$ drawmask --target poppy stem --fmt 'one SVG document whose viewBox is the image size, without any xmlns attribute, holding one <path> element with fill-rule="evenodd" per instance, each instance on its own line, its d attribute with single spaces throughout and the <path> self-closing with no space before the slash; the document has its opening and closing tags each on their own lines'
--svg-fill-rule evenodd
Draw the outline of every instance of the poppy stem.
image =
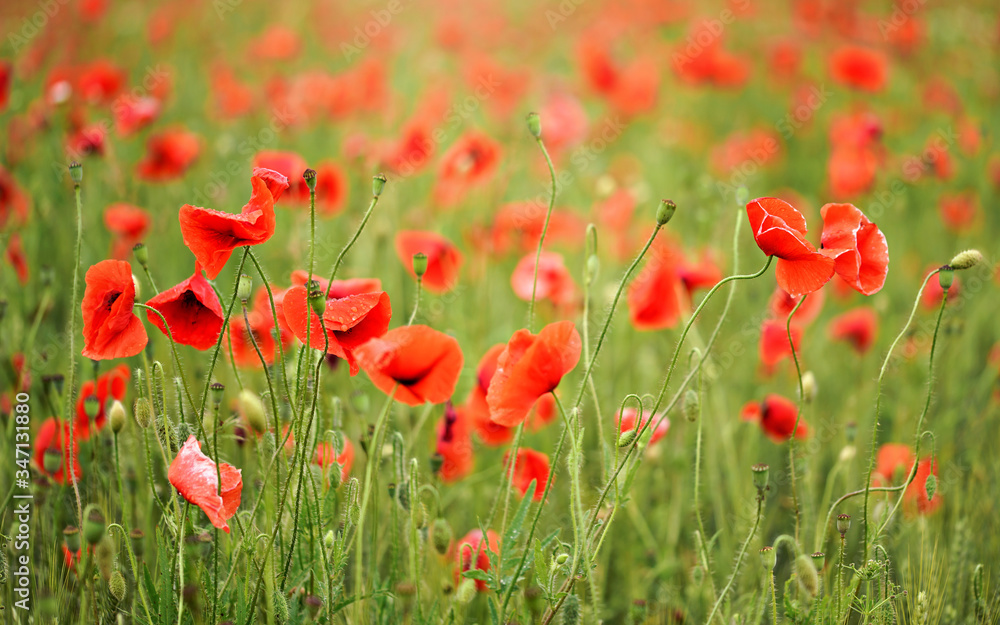
<svg viewBox="0 0 1000 625">
<path fill-rule="evenodd" d="M 269 306 L 271 311 L 273 327 L 277 333 L 276 342 L 276 348 L 280 363 L 280 368 L 285 387 L 286 394 L 289 398 L 288 404 L 294 418 L 298 417 L 294 404 L 291 400 L 291 389 L 288 379 L 283 345 L 281 343 L 280 326 L 278 321 L 272 288 L 260 264 L 251 248 L 247 248 L 249 258 L 254 265 L 268 295 Z M 230 338 L 230 350 L 231 348 L 231 336 Z M 234 363 L 234 372 L 235 370 L 235 360 Z"/>
<path fill-rule="evenodd" d="M 80 182 L 74 182 L 74 190 L 77 231 L 73 272 L 72 298 L 70 308 L 69 347 L 68 351 L 69 363 L 63 414 L 70 424 L 69 433 L 69 450 L 75 449 L 75 422 L 72 411 L 74 393 L 76 356 L 75 339 L 77 331 L 76 320 L 79 308 L 78 302 L 79 284 L 79 267 L 81 258 L 82 238 L 82 202 Z M 71 468 L 69 472 L 77 509 L 78 527 L 83 528 L 82 506 L 76 471 Z"/>
<path fill-rule="evenodd" d="M 176 345 L 169 325 L 163 315 L 156 309 L 145 304 L 134 303 L 134 307 L 151 311 L 157 315 L 163 324 L 170 343 L 175 365 L 187 398 L 193 409 L 197 408 L 193 398 L 188 387 L 182 365 L 178 355 Z M 204 429 L 200 419 L 197 419 L 200 432 L 204 438 Z"/>
<path fill-rule="evenodd" d="M 416 290 L 414 306 L 410 317 L 408 321 L 407 325 L 413 325 L 417 315 L 419 308 L 421 296 L 422 286 L 422 276 L 418 276 Z"/>
<path fill-rule="evenodd" d="M 804 294 L 790 312 L 786 320 L 786 334 L 789 342 L 791 353 L 795 367 L 798 386 L 798 399 L 796 403 L 796 416 L 794 424 L 789 440 L 789 466 L 795 523 L 795 538 L 797 544 L 799 540 L 801 513 L 797 488 L 795 461 L 795 444 L 802 411 L 802 405 L 804 398 L 802 373 L 791 331 L 791 323 L 795 314 L 807 299 L 808 294 Z"/>
<path fill-rule="evenodd" d="M 747 551 L 750 543 L 756 534 L 762 515 L 762 509 L 764 498 L 762 495 L 757 497 L 757 506 L 754 524 L 753 525 L 742 546 L 731 574 L 726 585 L 722 590 L 715 603 L 705 623 L 710 624 L 729 591 L 732 587 Z"/>
<path fill-rule="evenodd" d="M 126 547 L 133 574 L 133 579 L 136 580 L 136 591 L 140 597 L 149 623 L 154 623 L 144 590 L 144 584 L 140 583 L 140 572 L 137 566 L 137 562 L 131 545 L 131 541 L 128 532 L 120 525 L 116 523 L 110 523 L 107 528 L 109 533 L 112 534 L 112 529 L 117 529 L 122 535 L 122 539 Z"/>
<path fill-rule="evenodd" d="M 225 318 L 214 350 L 208 371 L 205 374 L 205 384 L 202 396 L 200 408 L 197 413 L 203 416 L 208 398 L 212 377 L 221 347 L 237 298 L 237 291 L 240 279 L 247 256 L 250 254 L 250 246 L 245 246 L 243 255 L 236 271 L 232 297 L 228 306 Z"/>
<path fill-rule="evenodd" d="M 587 259 L 584 270 L 584 296 L 582 322 L 582 340 L 584 363 L 587 370 L 591 369 L 590 336 L 590 323 L 591 285 L 597 271 L 592 273 L 590 259 L 596 259 L 597 245 L 597 238 L 596 229 L 592 223 L 588 227 L 586 239 Z M 609 449 L 606 435 L 602 423 L 599 418 L 597 426 L 602 461 L 601 468 L 601 479 L 606 481 L 609 468 L 608 455 Z M 594 407 L 595 414 L 602 415 L 599 399 L 593 377 L 588 376 L 583 383 L 589 388 Z"/>
<path fill-rule="evenodd" d="M 924 291 L 930 279 L 940 271 L 939 267 L 928 274 L 925 278 L 918 291 L 909 317 L 898 335 L 890 346 L 882 365 L 877 382 L 875 412 L 873 420 L 871 445 L 869 456 L 869 463 L 865 482 L 864 493 L 863 520 L 863 553 L 862 562 L 867 562 L 869 549 L 869 507 L 870 491 L 875 490 L 871 486 L 871 479 L 874 469 L 877 446 L 879 417 L 880 413 L 883 380 L 888 369 L 891 357 L 897 345 L 906 333 L 913 321 Z M 832 505 L 824 529 L 829 526 L 829 519 L 835 507 L 848 496 L 844 496 Z"/>
<path fill-rule="evenodd" d="M 531 299 L 529 303 L 528 323 L 527 327 L 530 333 L 533 329 L 533 324 L 540 256 L 554 206 L 557 189 L 556 184 L 556 177 L 554 165 L 541 137 L 540 134 L 536 137 L 536 141 L 544 157 L 548 167 L 551 179 L 550 196 L 546 216 L 537 246 L 535 260 Z"/>
<path fill-rule="evenodd" d="M 332 284 L 345 257 L 358 239 L 365 228 L 379 200 L 380 195 L 373 195 L 370 204 L 352 237 L 344 246 L 338 256 L 332 268 L 328 284 Z"/>
</svg>

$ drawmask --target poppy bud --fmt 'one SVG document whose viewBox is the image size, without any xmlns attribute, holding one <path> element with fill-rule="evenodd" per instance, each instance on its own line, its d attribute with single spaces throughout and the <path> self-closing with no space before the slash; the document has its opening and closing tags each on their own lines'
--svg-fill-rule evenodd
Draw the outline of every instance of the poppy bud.
<svg viewBox="0 0 1000 625">
<path fill-rule="evenodd" d="M 445 555 L 449 548 L 453 538 L 453 530 L 445 518 L 437 518 L 432 525 L 432 542 L 434 550 L 440 555 Z"/>
<path fill-rule="evenodd" d="M 682 403 L 682 412 L 687 420 L 690 422 L 696 421 L 700 410 L 700 399 L 698 393 L 693 389 L 688 389 L 685 393 Z"/>
<path fill-rule="evenodd" d="M 62 467 L 63 455 L 57 447 L 51 447 L 46 449 L 43 456 L 43 465 L 46 473 L 52 475 L 58 472 Z"/>
<path fill-rule="evenodd" d="M 212 397 L 213 404 L 217 407 L 219 406 L 223 398 L 225 387 L 222 383 L 215 382 L 210 385 L 210 389 Z"/>
<path fill-rule="evenodd" d="M 95 545 L 100 541 L 104 534 L 105 528 L 105 518 L 99 507 L 95 504 L 89 504 L 84 512 L 84 524 L 83 531 L 84 537 L 90 545 Z"/>
<path fill-rule="evenodd" d="M 622 448 L 626 447 L 632 444 L 635 440 L 638 434 L 637 430 L 634 428 L 621 433 L 619 434 L 617 441 L 617 447 Z"/>
<path fill-rule="evenodd" d="M 763 565 L 767 569 L 773 571 L 776 565 L 776 555 L 777 555 L 772 546 L 766 546 L 760 549 L 760 553 Z"/>
<path fill-rule="evenodd" d="M 144 555 L 144 533 L 141 529 L 135 528 L 130 532 L 129 537 L 133 553 L 140 558 Z"/>
<path fill-rule="evenodd" d="M 836 526 L 837 530 L 841 535 L 842 539 L 849 530 L 851 525 L 851 515 L 844 513 L 837 515 Z"/>
<path fill-rule="evenodd" d="M 815 597 L 818 593 L 819 589 L 819 581 L 817 572 L 811 557 L 803 554 L 796 558 L 795 565 L 795 573 L 800 589 L 811 597 Z"/>
<path fill-rule="evenodd" d="M 752 466 L 753 481 L 759 495 L 763 495 L 763 492 L 767 489 L 769 470 L 769 465 L 765 464 L 756 464 Z"/>
<path fill-rule="evenodd" d="M 444 458 L 442 454 L 436 453 L 431 456 L 430 461 L 430 465 L 431 473 L 435 475 L 439 474 L 444 462 Z"/>
<path fill-rule="evenodd" d="M 315 595 L 307 595 L 304 601 L 311 618 L 315 619 L 317 617 L 322 605 L 322 599 Z"/>
<path fill-rule="evenodd" d="M 243 389 L 238 396 L 238 411 L 243 418 L 254 431 L 259 434 L 267 431 L 267 420 L 263 403 L 259 396 L 249 389 Z"/>
<path fill-rule="evenodd" d="M 324 535 L 323 540 L 324 545 L 327 549 L 331 549 L 335 545 L 336 539 L 335 535 L 333 530 L 328 530 L 326 534 Z"/>
<path fill-rule="evenodd" d="M 89 420 L 94 420 L 98 415 L 100 411 L 100 402 L 96 395 L 89 395 L 84 400 L 84 411 Z"/>
<path fill-rule="evenodd" d="M 423 275 L 426 273 L 428 260 L 426 254 L 420 252 L 413 254 L 412 263 L 413 270 L 418 280 L 422 279 Z"/>
<path fill-rule="evenodd" d="M 158 361 L 154 361 L 151 366 L 152 392 L 153 407 L 157 416 L 162 417 L 165 412 L 164 379 L 163 365 Z"/>
<path fill-rule="evenodd" d="M 315 191 L 316 185 L 317 172 L 311 168 L 307 168 L 304 172 L 302 176 L 306 184 L 310 191 Z"/>
<path fill-rule="evenodd" d="M 74 161 L 69 164 L 69 171 L 71 179 L 75 185 L 79 185 L 82 181 L 82 166 L 78 161 Z"/>
<path fill-rule="evenodd" d="M 463 578 L 456 592 L 455 600 L 460 604 L 469 604 L 476 595 L 476 584 L 475 580 L 468 578 Z"/>
<path fill-rule="evenodd" d="M 348 508 L 348 519 L 352 525 L 356 525 L 360 517 L 360 506 L 356 503 L 352 503 Z"/>
<path fill-rule="evenodd" d="M 749 201 L 750 197 L 749 191 L 746 186 L 740 185 L 736 190 L 735 194 L 736 204 L 741 207 L 746 205 Z"/>
<path fill-rule="evenodd" d="M 275 588 L 273 603 L 277 623 L 287 623 L 289 616 L 289 608 L 287 600 L 283 592 Z"/>
<path fill-rule="evenodd" d="M 384 174 L 380 174 L 373 177 L 373 181 L 372 192 L 374 198 L 378 198 L 382 193 L 386 184 L 387 180 L 386 176 Z"/>
<path fill-rule="evenodd" d="M 968 269 L 984 261 L 983 256 L 979 250 L 971 249 L 958 253 L 948 264 L 951 269 L 958 270 L 963 270 Z"/>
<path fill-rule="evenodd" d="M 950 267 L 946 266 L 939 271 L 938 276 L 940 287 L 945 291 L 949 290 L 954 281 L 954 271 Z"/>
<path fill-rule="evenodd" d="M 116 569 L 112 574 L 109 581 L 109 589 L 110 593 L 116 600 L 120 602 L 124 600 L 126 593 L 126 582 L 121 572 Z"/>
<path fill-rule="evenodd" d="M 936 492 L 937 484 L 937 477 L 931 472 L 927 477 L 925 483 L 925 489 L 928 502 L 932 500 Z"/>
<path fill-rule="evenodd" d="M 241 274 L 238 281 L 237 288 L 237 296 L 243 304 L 246 304 L 251 295 L 252 287 L 252 277 L 246 274 Z"/>
<path fill-rule="evenodd" d="M 526 116 L 527 127 L 534 138 L 539 139 L 541 138 L 541 124 L 539 115 L 535 112 L 531 112 Z"/>
<path fill-rule="evenodd" d="M 642 599 L 634 599 L 630 607 L 629 612 L 630 623 L 638 624 L 645 623 L 647 618 L 648 613 L 647 602 Z"/>
<path fill-rule="evenodd" d="M 852 460 L 856 455 L 856 447 L 853 445 L 845 445 L 841 450 L 838 459 L 841 462 L 848 462 Z"/>
<path fill-rule="evenodd" d="M 81 546 L 80 539 L 80 530 L 74 526 L 67 526 L 63 531 L 64 543 L 68 550 L 74 554 L 79 551 Z"/>
<path fill-rule="evenodd" d="M 569 594 L 565 599 L 562 610 L 562 623 L 565 625 L 578 625 L 581 621 L 580 600 L 576 594 Z"/>
<path fill-rule="evenodd" d="M 134 245 L 132 249 L 135 259 L 142 267 L 146 267 L 148 263 L 148 249 L 143 243 L 139 242 Z"/>
<path fill-rule="evenodd" d="M 824 567 L 825 563 L 825 553 L 821 552 L 815 552 L 809 557 L 811 557 L 814 565 L 818 571 L 822 571 Z"/>
<path fill-rule="evenodd" d="M 322 317 L 326 307 L 326 295 L 321 289 L 317 288 L 308 292 L 308 297 L 309 305 L 312 310 L 317 316 Z"/>
<path fill-rule="evenodd" d="M 585 275 L 585 283 L 588 285 L 592 284 L 596 279 L 599 273 L 600 265 L 599 259 L 595 254 L 591 254 L 587 259 Z"/>
<path fill-rule="evenodd" d="M 569 555 L 565 553 L 561 553 L 556 557 L 554 561 L 556 565 L 561 566 L 565 565 L 569 560 Z"/>
<path fill-rule="evenodd" d="M 416 591 L 416 588 L 413 583 L 406 581 L 402 581 L 397 583 L 395 588 L 397 596 L 408 599 L 414 596 Z"/>
<path fill-rule="evenodd" d="M 661 226 L 666 225 L 672 218 L 676 210 L 676 205 L 673 201 L 664 199 L 660 203 L 656 212 L 656 220 L 658 225 Z"/>
<path fill-rule="evenodd" d="M 108 415 L 108 419 L 111 427 L 114 434 L 118 434 L 124 428 L 126 421 L 126 417 L 125 410 L 120 400 L 115 400 L 110 409 Z"/>
<path fill-rule="evenodd" d="M 815 376 L 812 371 L 806 371 L 802 377 L 802 389 L 803 401 L 806 403 L 810 403 L 815 399 L 818 390 Z"/>
<path fill-rule="evenodd" d="M 150 401 L 144 397 L 140 397 L 135 400 L 133 411 L 134 417 L 140 428 L 145 429 L 149 427 L 152 419 Z"/>
</svg>

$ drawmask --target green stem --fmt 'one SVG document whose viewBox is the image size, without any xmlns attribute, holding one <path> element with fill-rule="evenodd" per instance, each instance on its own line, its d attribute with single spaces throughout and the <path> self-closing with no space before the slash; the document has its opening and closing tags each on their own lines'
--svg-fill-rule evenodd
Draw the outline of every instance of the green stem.
<svg viewBox="0 0 1000 625">
<path fill-rule="evenodd" d="M 245 245 L 244 252 L 236 271 L 232 297 L 229 303 L 220 333 L 215 348 L 213 352 L 209 369 L 205 374 L 205 384 L 198 412 L 199 417 L 204 414 L 205 407 L 207 403 L 209 391 L 215 366 L 217 362 L 222 343 L 237 299 L 237 294 L 239 282 L 246 259 L 250 252 L 250 247 Z"/>
<path fill-rule="evenodd" d="M 541 252 L 554 205 L 556 194 L 556 178 L 554 166 L 549 154 L 540 136 L 537 136 L 536 141 L 546 161 L 549 171 L 551 180 L 550 195 L 548 207 L 542 231 L 540 235 L 536 251 L 531 299 L 529 303 L 529 309 L 528 330 L 532 332 L 537 286 L 538 272 Z"/>
<path fill-rule="evenodd" d="M 757 509 L 754 523 L 746 539 L 743 544 L 739 553 L 733 570 L 726 585 L 722 590 L 714 605 L 712 610 L 705 622 L 710 624 L 734 582 L 746 553 L 750 543 L 754 537 L 759 526 L 762 514 L 763 495 L 757 498 Z"/>
<path fill-rule="evenodd" d="M 412 325 L 416 318 L 419 308 L 420 301 L 422 288 L 422 277 L 418 277 L 416 291 L 414 307 L 407 323 L 407 325 Z"/>
<path fill-rule="evenodd" d="M 75 449 L 76 445 L 74 437 L 75 424 L 72 405 L 75 389 L 75 374 L 76 356 L 75 339 L 77 331 L 76 322 L 78 308 L 79 274 L 79 267 L 81 260 L 82 238 L 82 201 L 80 183 L 74 183 L 74 189 L 77 231 L 73 275 L 72 298 L 70 308 L 69 346 L 68 352 L 69 360 L 69 367 L 65 394 L 64 417 L 69 423 L 69 449 Z M 77 477 L 72 468 L 69 472 L 77 509 L 78 527 L 83 528 L 82 506 Z"/>
<path fill-rule="evenodd" d="M 795 443 L 800 422 L 804 398 L 802 374 L 799 361 L 791 332 L 791 323 L 794 315 L 807 299 L 808 294 L 803 294 L 786 319 L 786 333 L 795 367 L 798 386 L 798 396 L 796 404 L 796 416 L 793 429 L 789 439 L 789 466 L 795 523 L 795 541 L 799 542 L 801 514 L 797 486 L 795 462 Z"/>
</svg>

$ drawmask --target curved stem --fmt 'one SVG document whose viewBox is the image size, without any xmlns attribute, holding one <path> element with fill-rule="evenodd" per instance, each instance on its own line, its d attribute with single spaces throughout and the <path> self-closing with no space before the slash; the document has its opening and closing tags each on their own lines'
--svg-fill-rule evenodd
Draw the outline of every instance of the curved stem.
<svg viewBox="0 0 1000 625">
<path fill-rule="evenodd" d="M 245 245 L 244 252 L 236 271 L 232 297 L 228 306 L 223 323 L 212 357 L 209 369 L 205 374 L 205 384 L 198 412 L 199 417 L 204 414 L 205 407 L 207 403 L 212 377 L 221 347 L 237 298 L 237 292 L 239 281 L 246 259 L 250 252 L 250 247 Z"/>
<path fill-rule="evenodd" d="M 798 398 L 796 404 L 796 416 L 793 429 L 789 438 L 789 466 L 793 504 L 793 509 L 795 517 L 795 541 L 799 542 L 801 514 L 797 485 L 795 462 L 795 443 L 800 422 L 804 398 L 802 374 L 798 357 L 791 332 L 791 323 L 795 314 L 807 299 L 808 294 L 804 294 L 788 315 L 786 322 L 786 333 L 795 367 L 798 387 Z"/>
<path fill-rule="evenodd" d="M 141 308 L 155 313 L 160 319 L 163 324 L 170 343 L 175 365 L 177 369 L 177 375 L 181 378 L 183 387 L 188 400 L 194 410 L 196 406 L 187 384 L 181 362 L 177 351 L 176 344 L 169 326 L 164 316 L 156 309 L 145 304 L 135 303 L 133 307 Z M 204 433 L 200 419 L 198 419 L 199 426 L 203 435 Z"/>
<path fill-rule="evenodd" d="M 554 205 L 556 194 L 556 178 L 554 165 L 546 148 L 540 136 L 537 136 L 536 141 L 544 156 L 548 167 L 551 179 L 550 197 L 546 216 L 538 243 L 536 251 L 531 299 L 529 303 L 529 317 L 527 326 L 530 333 L 533 328 L 534 311 L 536 296 L 538 273 L 541 252 Z"/>
</svg>

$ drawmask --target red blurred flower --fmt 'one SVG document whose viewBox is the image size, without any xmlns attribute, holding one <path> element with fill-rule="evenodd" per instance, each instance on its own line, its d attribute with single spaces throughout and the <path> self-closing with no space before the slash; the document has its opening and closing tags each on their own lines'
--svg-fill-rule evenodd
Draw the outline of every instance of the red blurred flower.
<svg viewBox="0 0 1000 625">
<path fill-rule="evenodd" d="M 848 198 L 860 195 L 868 191 L 872 188 L 879 165 L 879 158 L 873 150 L 865 148 L 834 146 L 829 159 L 827 168 L 830 191 L 835 197 Z"/>
<path fill-rule="evenodd" d="M 175 342 L 204 350 L 214 347 L 222 329 L 224 317 L 221 303 L 217 294 L 210 284 L 203 276 L 200 268 L 196 267 L 192 276 L 171 288 L 160 293 L 148 301 L 147 305 L 159 311 L 165 319 Z M 166 334 L 166 330 L 159 315 L 147 310 L 147 320 Z"/>
<path fill-rule="evenodd" d="M 819 251 L 803 237 L 807 231 L 805 218 L 788 203 L 776 198 L 759 198 L 746 204 L 747 212 L 757 246 L 766 254 L 777 256 L 776 278 L 780 287 L 794 297 L 815 291 L 822 287 L 834 274 L 834 260 Z"/>
<path fill-rule="evenodd" d="M 104 211 L 104 222 L 106 227 L 114 236 L 112 257 L 119 260 L 126 260 L 132 252 L 133 245 L 142 241 L 149 227 L 150 218 L 147 212 L 141 208 L 124 202 L 110 204 Z"/>
<path fill-rule="evenodd" d="M 301 48 L 302 44 L 300 36 L 293 29 L 277 24 L 272 24 L 262 33 L 254 39 L 250 46 L 250 52 L 253 57 L 264 60 L 289 61 L 297 56 Z"/>
<path fill-rule="evenodd" d="M 856 290 L 865 295 L 871 295 L 878 292 L 884 284 L 887 274 L 889 259 L 887 243 L 884 234 L 858 208 L 851 204 L 826 204 L 820 209 L 824 224 L 821 239 L 821 244 L 835 260 L 835 272 Z"/>
<path fill-rule="evenodd" d="M 888 59 L 882 52 L 860 46 L 847 44 L 840 47 L 831 54 L 829 62 L 829 71 L 834 80 L 847 87 L 869 92 L 877 92 L 884 88 L 888 79 Z"/>
<path fill-rule="evenodd" d="M 27 258 L 24 252 L 20 232 L 15 231 L 10 236 L 8 240 L 4 256 L 16 273 L 19 282 L 22 286 L 27 284 L 30 276 Z"/>
<path fill-rule="evenodd" d="M 232 344 L 233 360 L 238 367 L 247 368 L 262 368 L 261 356 L 267 365 L 273 364 L 278 356 L 278 350 L 287 347 L 288 341 L 279 328 L 279 341 L 274 335 L 274 315 L 270 308 L 270 304 L 266 297 L 256 297 L 252 310 L 247 311 L 246 320 L 242 314 L 234 314 L 229 322 L 228 337 Z M 278 302 L 276 298 L 275 308 L 278 312 Z M 254 346 L 254 342 L 260 351 L 260 356 Z"/>
<path fill-rule="evenodd" d="M 456 584 L 460 574 L 470 570 L 474 568 L 485 572 L 490 570 L 490 558 L 487 549 L 499 559 L 500 547 L 500 537 L 492 530 L 487 530 L 486 540 L 483 540 L 483 534 L 481 530 L 475 528 L 465 535 L 458 543 L 456 551 L 456 562 L 458 569 L 456 573 Z M 474 581 L 479 592 L 485 591 L 487 587 L 485 581 L 478 580 Z"/>
<path fill-rule="evenodd" d="M 788 440 L 794 430 L 797 439 L 805 439 L 808 435 L 808 429 L 804 419 L 800 417 L 798 427 L 795 427 L 796 418 L 798 411 L 796 404 L 792 401 L 782 396 L 774 394 L 768 394 L 762 402 L 751 401 L 745 404 L 741 411 L 741 419 L 746 420 L 754 420 L 758 421 L 765 434 L 775 442 L 780 443 Z"/>
<path fill-rule="evenodd" d="M 577 97 L 561 92 L 557 92 L 548 96 L 545 102 L 539 111 L 539 116 L 543 123 L 543 134 L 546 147 L 555 158 L 566 150 L 582 142 L 586 136 L 588 125 L 587 113 Z"/>
<path fill-rule="evenodd" d="M 66 148 L 69 155 L 74 159 L 79 160 L 88 155 L 103 156 L 105 151 L 105 143 L 107 131 L 105 124 L 97 123 L 74 128 L 69 134 L 66 141 Z"/>
<path fill-rule="evenodd" d="M 326 299 L 322 322 L 309 303 L 307 289 L 303 286 L 293 286 L 285 292 L 282 304 L 284 317 L 295 336 L 304 344 L 308 342 L 313 349 L 322 350 L 326 344 L 326 353 L 333 354 L 348 361 L 351 375 L 356 375 L 359 370 L 354 351 L 369 340 L 384 335 L 388 329 L 392 311 L 388 294 L 384 292 L 373 292 Z M 324 339 L 324 327 L 327 333 Z"/>
<path fill-rule="evenodd" d="M 901 482 L 908 478 L 915 460 L 913 451 L 907 444 L 887 443 L 879 447 L 873 479 L 873 486 L 888 486 L 897 481 Z M 919 462 L 914 479 L 905 490 L 904 497 L 905 510 L 911 513 L 915 510 L 920 514 L 930 514 L 941 504 L 941 496 L 937 492 L 932 499 L 927 498 L 926 483 L 929 474 L 937 475 L 937 463 L 928 457 Z"/>
<path fill-rule="evenodd" d="M 790 344 L 785 320 L 770 319 L 763 322 L 761 328 L 761 333 L 759 345 L 759 357 L 766 373 L 770 375 L 778 363 L 784 359 L 792 356 L 792 343 L 796 353 L 800 353 L 801 341 L 803 332 L 802 327 L 795 323 L 790 326 L 792 340 Z"/>
<path fill-rule="evenodd" d="M 85 277 L 86 287 L 82 303 L 84 345 L 83 356 L 95 360 L 100 360 L 129 357 L 140 353 L 147 343 L 148 339 L 143 323 L 132 311 L 135 300 L 135 287 L 129 262 L 115 260 L 105 260 L 89 268 Z"/>
<path fill-rule="evenodd" d="M 547 325 L 536 335 L 525 329 L 516 331 L 498 358 L 496 371 L 489 385 L 487 400 L 491 418 L 495 423 L 508 427 L 513 427 L 524 421 L 530 409 L 542 395 L 555 390 L 564 375 L 575 367 L 580 357 L 581 339 L 573 323 L 568 320 Z"/>
<path fill-rule="evenodd" d="M 200 451 L 200 442 L 192 435 L 186 441 L 169 467 L 168 474 L 169 481 L 187 501 L 201 508 L 213 526 L 220 528 L 229 533 L 228 519 L 232 517 L 239 508 L 243 484 L 240 470 L 226 463 L 218 464 Z M 221 474 L 221 489 L 219 480 Z"/>
<path fill-rule="evenodd" d="M 533 501 L 542 501 L 546 484 L 550 475 L 549 455 L 527 448 L 522 447 L 518 449 L 511 482 L 514 487 L 519 491 L 522 497 L 526 495 L 532 481 L 537 482 L 533 496 Z M 509 472 L 510 460 L 510 451 L 505 454 L 503 461 L 504 470 Z"/>
<path fill-rule="evenodd" d="M 126 78 L 126 72 L 106 59 L 99 59 L 88 65 L 76 70 L 76 86 L 81 96 L 90 103 L 110 103 L 115 96 L 124 86 Z"/>
<path fill-rule="evenodd" d="M 810 294 L 795 313 L 793 323 L 805 326 L 809 324 L 820 314 L 825 298 L 824 291 L 820 290 Z M 776 287 L 769 302 L 769 311 L 775 319 L 787 319 L 801 299 L 801 297 L 792 297 L 780 287 Z"/>
<path fill-rule="evenodd" d="M 158 99 L 151 97 L 121 97 L 112 108 L 116 130 L 121 137 L 128 137 L 151 123 L 158 117 L 161 110 L 161 104 Z"/>
<path fill-rule="evenodd" d="M 13 70 L 13 66 L 11 62 L 5 60 L 0 62 L 0 113 L 5 110 L 9 101 L 10 87 L 12 80 Z"/>
<path fill-rule="evenodd" d="M 427 231 L 402 231 L 397 233 L 395 241 L 396 252 L 401 262 L 412 277 L 416 278 L 412 265 L 412 259 L 415 254 L 422 253 L 427 256 L 427 268 L 422 280 L 423 285 L 429 292 L 441 294 L 450 290 L 457 284 L 459 271 L 463 263 L 463 256 L 456 246 L 446 238 L 436 233 Z"/>
<path fill-rule="evenodd" d="M 412 325 L 393 329 L 380 338 L 373 339 L 356 349 L 354 353 L 360 366 L 368 374 L 375 386 L 388 395 L 395 389 L 394 399 L 409 405 L 419 405 L 426 402 L 441 403 L 451 398 L 463 363 L 463 356 L 458 343 L 454 338 L 424 325 Z"/>
<path fill-rule="evenodd" d="M 10 220 L 17 225 L 22 225 L 26 223 L 29 215 L 29 199 L 13 177 L 4 167 L 0 164 L 0 229 L 4 228 Z"/>
<path fill-rule="evenodd" d="M 70 464 L 70 435 L 69 424 L 54 417 L 50 417 L 44 421 L 35 436 L 34 441 L 34 461 L 38 470 L 43 474 L 48 476 L 57 483 L 63 484 L 72 480 L 67 471 Z M 61 464 L 59 469 L 51 474 L 46 471 L 44 460 L 45 452 L 51 449 L 61 456 Z M 78 481 L 82 476 L 82 470 L 78 458 L 78 441 L 74 440 L 72 455 L 73 471 Z"/>
<path fill-rule="evenodd" d="M 877 335 L 878 323 L 877 313 L 871 307 L 858 307 L 834 318 L 830 323 L 829 330 L 832 339 L 848 341 L 858 353 L 862 354 L 868 351 L 873 344 Z"/>
<path fill-rule="evenodd" d="M 646 410 L 640 423 L 637 418 L 638 412 L 636 408 L 632 407 L 627 407 L 619 413 L 615 415 L 615 420 L 618 425 L 619 432 L 624 433 L 633 430 L 639 430 L 645 427 L 646 433 L 649 437 L 647 448 L 652 446 L 664 437 L 669 432 L 670 424 L 669 418 L 664 417 L 664 413 L 658 413 L 652 416 L 653 422 L 656 426 L 654 430 L 652 425 L 647 425 L 650 420 L 650 416 Z"/>
<path fill-rule="evenodd" d="M 180 178 L 197 158 L 200 151 L 200 141 L 198 135 L 182 129 L 166 130 L 150 136 L 146 143 L 146 153 L 137 165 L 137 174 L 141 179 L 151 182 L 166 182 Z"/>
<path fill-rule="evenodd" d="M 265 179 L 259 175 L 253 175 L 252 180 L 253 191 L 250 200 L 238 215 L 215 210 L 187 205 L 181 207 L 179 215 L 182 236 L 185 243 L 205 270 L 209 279 L 215 279 L 228 260 L 233 250 L 239 247 L 264 243 L 273 235 L 275 226 L 274 199 Z"/>
<path fill-rule="evenodd" d="M 473 462 L 473 452 L 468 420 L 467 416 L 461 411 L 455 409 L 449 400 L 441 420 L 437 426 L 436 444 L 435 451 L 442 459 L 439 475 L 444 482 L 453 482 L 464 478 L 472 470 Z"/>
<path fill-rule="evenodd" d="M 491 231 L 492 246 L 494 252 L 502 254 L 512 249 L 527 252 L 536 249 L 545 223 L 547 207 L 534 202 L 516 202 L 503 205 L 495 216 Z M 586 222 L 576 214 L 567 209 L 555 208 L 550 216 L 545 243 L 555 243 L 559 242 L 571 245 L 578 245 L 583 238 L 586 228 Z"/>
<path fill-rule="evenodd" d="M 335 464 L 339 466 L 340 470 L 340 483 L 344 483 L 348 480 L 355 456 L 355 451 L 350 439 L 343 437 L 343 449 L 341 455 L 336 455 L 334 446 L 330 443 L 326 442 L 320 442 L 317 446 L 313 462 L 321 468 L 331 467 Z"/>
<path fill-rule="evenodd" d="M 939 200 L 939 210 L 942 221 L 947 228 L 954 232 L 965 232 L 975 223 L 978 212 L 976 197 L 973 192 L 958 193 L 942 195 Z"/>
<path fill-rule="evenodd" d="M 678 271 L 681 261 L 680 253 L 670 244 L 658 243 L 652 247 L 650 257 L 643 269 L 628 288 L 627 300 L 632 326 L 639 330 L 655 330 L 672 327 L 678 323 L 682 309 L 681 290 L 683 286 Z"/>
<path fill-rule="evenodd" d="M 452 206 L 460 202 L 469 190 L 487 181 L 497 169 L 501 158 L 501 145 L 480 131 L 469 131 L 458 139 L 442 157 L 438 172 L 434 193 L 435 200 L 443 206 Z"/>
<path fill-rule="evenodd" d="M 535 285 L 535 252 L 528 253 L 517 264 L 511 278 L 511 284 L 516 296 L 525 301 L 530 301 L 534 290 L 536 300 L 549 300 L 556 308 L 571 305 L 575 298 L 576 289 L 571 274 L 564 264 L 562 255 L 554 252 L 543 251 L 539 258 L 537 276 L 537 285 Z"/>
<path fill-rule="evenodd" d="M 78 441 L 89 440 L 92 426 L 95 432 L 103 429 L 106 424 L 107 411 L 114 400 L 123 400 L 127 391 L 127 383 L 131 376 L 131 371 L 127 365 L 121 364 L 99 377 L 96 381 L 92 380 L 84 381 L 80 387 L 76 405 L 76 416 L 74 424 L 74 435 Z M 96 398 L 97 413 L 92 421 L 87 414 L 87 402 L 92 398 Z"/>
<path fill-rule="evenodd" d="M 274 179 L 286 178 L 287 183 L 282 191 L 277 194 L 286 198 L 292 203 L 308 206 L 309 190 L 303 175 L 308 167 L 306 160 L 296 152 L 273 150 L 263 150 L 256 153 L 252 161 L 252 168 L 262 170 L 262 177 L 266 175 L 267 170 L 280 175 Z M 275 194 L 273 188 L 271 194 Z M 275 197 L 275 203 L 279 198 Z"/>
</svg>

